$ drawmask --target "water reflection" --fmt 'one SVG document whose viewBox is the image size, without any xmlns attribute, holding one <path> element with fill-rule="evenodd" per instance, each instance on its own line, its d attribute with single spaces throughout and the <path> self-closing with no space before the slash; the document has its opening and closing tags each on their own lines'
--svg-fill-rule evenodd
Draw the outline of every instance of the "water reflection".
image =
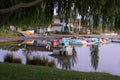
<svg viewBox="0 0 120 80">
<path fill-rule="evenodd" d="M 76 62 L 76 54 L 72 55 L 74 56 L 64 56 L 54 55 L 50 55 L 53 57 L 57 59 L 58 63 L 62 68 L 63 69 L 67 70 L 71 70 L 72 66 L 73 68 Z"/>
<path fill-rule="evenodd" d="M 20 58 L 23 65 L 27 63 L 27 58 L 29 58 L 31 60 L 35 60 L 39 61 L 38 58 L 43 59 L 41 58 L 45 58 L 45 61 L 49 61 L 49 62 L 53 61 L 54 63 L 52 63 L 53 65 L 55 62 L 56 67 L 60 69 L 71 70 L 81 71 L 88 72 L 96 72 L 94 71 L 101 72 L 105 72 L 110 73 L 116 75 L 120 75 L 120 68 L 119 70 L 120 64 L 120 56 L 119 52 L 120 46 L 118 43 L 113 43 L 102 45 L 93 45 L 85 47 L 77 46 L 75 47 L 76 53 L 76 54 L 69 56 L 63 56 L 58 55 L 56 56 L 51 55 L 54 53 L 51 51 L 46 51 L 41 48 L 43 47 L 36 46 L 38 47 L 32 46 L 27 46 L 27 44 L 23 44 L 17 45 L 22 41 L 14 41 L 16 42 L 12 42 L 0 43 L 0 62 L 4 62 L 5 61 L 5 57 L 7 54 L 11 54 L 14 56 L 11 56 L 15 59 L 15 63 L 16 61 L 18 62 Z M 44 41 L 42 40 L 32 42 L 35 44 L 40 44 Z M 46 41 L 45 42 L 46 44 Z"/>
<path fill-rule="evenodd" d="M 90 48 L 91 61 L 91 64 L 93 67 L 95 71 L 98 67 L 99 59 L 99 47 L 96 43 L 96 45 L 91 45 Z"/>
<path fill-rule="evenodd" d="M 21 41 L 13 41 L 9 42 L 4 42 L 2 43 L 1 41 L 0 46 L 0 48 L 4 50 L 14 51 L 18 51 L 20 49 L 24 47 L 24 45 L 17 45 L 22 42 Z"/>
</svg>

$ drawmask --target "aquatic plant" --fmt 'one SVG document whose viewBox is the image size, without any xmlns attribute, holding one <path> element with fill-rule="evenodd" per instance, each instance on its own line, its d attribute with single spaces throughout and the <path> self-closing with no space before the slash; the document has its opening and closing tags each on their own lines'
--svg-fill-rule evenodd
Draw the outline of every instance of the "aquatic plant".
<svg viewBox="0 0 120 80">
<path fill-rule="evenodd" d="M 19 58 L 14 58 L 13 61 L 13 63 L 21 63 L 22 65 L 22 60 Z"/>
<path fill-rule="evenodd" d="M 53 60 L 49 62 L 48 65 L 50 67 L 56 67 L 55 61 Z"/>
<path fill-rule="evenodd" d="M 41 62 L 43 66 L 48 66 L 49 62 L 49 60 L 47 58 L 43 57 L 42 60 L 42 62 Z"/>
<path fill-rule="evenodd" d="M 41 58 L 37 56 L 36 58 L 34 55 L 33 59 L 31 59 L 27 58 L 27 63 L 25 64 L 34 65 L 38 65 L 51 67 L 56 67 L 55 62 L 53 60 L 49 62 L 49 60 L 47 58 L 43 57 Z"/>
<path fill-rule="evenodd" d="M 30 64 L 35 65 L 40 65 L 41 60 L 37 57 L 33 57 L 33 59 L 32 60 L 28 58 L 27 59 L 27 63 L 25 64 L 29 64 L 32 65 Z"/>
<path fill-rule="evenodd" d="M 7 54 L 4 59 L 4 62 L 13 63 L 22 63 L 22 60 L 19 58 L 15 58 L 14 59 L 13 54 Z"/>
<path fill-rule="evenodd" d="M 7 54 L 4 59 L 4 62 L 7 62 L 12 63 L 13 61 L 13 54 Z"/>
</svg>

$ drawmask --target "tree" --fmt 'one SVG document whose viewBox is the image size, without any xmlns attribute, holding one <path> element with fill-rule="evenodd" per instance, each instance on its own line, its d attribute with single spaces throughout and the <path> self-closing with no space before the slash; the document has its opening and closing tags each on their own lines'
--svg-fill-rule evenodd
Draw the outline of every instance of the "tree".
<svg viewBox="0 0 120 80">
<path fill-rule="evenodd" d="M 35 0 L 35 1 L 32 1 L 28 3 L 28 2 L 25 1 L 25 2 L 21 2 L 17 0 L 17 1 L 13 0 L 13 3 L 12 0 L 10 1 L 10 3 L 8 1 L 7 4 L 5 6 L 7 5 L 7 6 L 10 6 L 9 8 L 0 9 L 0 14 L 9 13 L 9 12 L 12 12 L 20 8 L 29 7 L 36 5 L 36 4 L 40 3 L 45 0 Z M 0 4 L 4 7 L 4 4 L 3 3 L 5 3 L 5 1 L 1 0 L 1 2 L 4 2 Z M 18 3 L 18 4 L 15 4 L 15 3 Z M 10 6 L 10 5 L 13 5 L 13 6 Z M 28 0 L 29 2 L 30 0 Z M 20 2 L 19 4 L 18 2 Z M 14 3 L 15 5 L 13 5 Z M 25 3 L 25 2 L 27 2 Z M 2 4 L 3 4 L 3 5 Z"/>
<path fill-rule="evenodd" d="M 50 22 L 51 18 L 53 14 L 54 6 L 55 5 L 51 3 L 54 3 L 54 1 L 46 0 L 46 2 L 43 1 L 45 0 L 8 0 L 10 1 L 6 3 L 4 0 L 1 0 L 0 3 L 1 3 L 0 6 L 1 10 L 0 8 L 0 15 L 1 21 L 0 19 L 1 24 L 0 24 L 1 26 L 5 25 L 6 22 L 6 25 L 12 25 L 10 24 L 17 26 L 31 25 L 35 25 L 36 27 L 36 24 L 41 23 L 48 24 L 46 23 Z M 47 18 L 47 22 L 46 20 Z M 5 20 L 2 20 L 3 19 Z"/>
<path fill-rule="evenodd" d="M 73 1 L 69 0 L 6 0 L 0 0 L 0 26 L 7 25 L 24 26 L 28 26 L 47 25 L 51 23 L 52 23 L 53 18 L 54 14 L 53 15 L 55 6 L 56 7 L 58 8 L 58 13 L 60 18 L 62 13 L 65 19 L 67 24 L 68 20 L 71 16 L 71 13 L 71 12 L 75 14 L 71 17 L 73 17 L 75 18 L 77 14 L 83 15 L 82 16 L 82 25 L 86 24 L 85 23 L 85 18 L 92 16 L 93 22 L 93 27 L 96 28 L 99 26 L 99 21 L 101 18 L 103 22 L 102 23 L 103 27 L 101 28 L 105 29 L 107 25 L 110 28 L 118 29 L 120 26 L 119 21 L 120 23 L 120 4 L 120 0 L 71 0 Z M 74 3 L 74 9 L 71 8 L 71 7 Z"/>
<path fill-rule="evenodd" d="M 96 70 L 98 66 L 99 60 L 99 49 L 98 45 L 91 45 L 90 48 L 91 61 L 91 65 L 93 66 L 94 70 Z"/>
</svg>

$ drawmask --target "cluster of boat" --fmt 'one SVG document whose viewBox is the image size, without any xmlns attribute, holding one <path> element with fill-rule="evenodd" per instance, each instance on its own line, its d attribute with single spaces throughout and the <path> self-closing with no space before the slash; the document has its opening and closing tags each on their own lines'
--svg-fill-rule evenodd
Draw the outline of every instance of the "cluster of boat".
<svg viewBox="0 0 120 80">
<path fill-rule="evenodd" d="M 105 44 L 110 42 L 110 40 L 105 38 L 98 38 L 84 37 L 79 38 L 73 37 L 66 37 L 68 38 L 64 37 L 61 39 L 53 39 L 52 42 L 53 47 L 54 46 L 58 46 L 62 45 L 62 46 L 71 44 L 74 45 L 85 45 L 83 44 L 89 45 L 99 43 Z"/>
<path fill-rule="evenodd" d="M 62 47 L 59 49 L 53 49 L 53 54 L 66 55 L 73 55 L 75 51 L 74 52 L 74 47 L 72 46 L 81 45 L 79 46 L 86 45 L 87 46 L 95 44 L 106 44 L 110 42 L 110 40 L 105 38 L 98 38 L 84 37 L 79 38 L 73 37 L 64 37 L 61 39 L 51 39 L 50 41 L 52 46 L 57 47 Z"/>
</svg>

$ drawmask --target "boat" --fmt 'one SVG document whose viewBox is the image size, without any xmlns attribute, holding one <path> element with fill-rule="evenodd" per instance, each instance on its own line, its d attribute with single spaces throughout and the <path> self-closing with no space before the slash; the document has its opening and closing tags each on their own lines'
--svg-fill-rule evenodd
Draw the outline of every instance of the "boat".
<svg viewBox="0 0 120 80">
<path fill-rule="evenodd" d="M 16 31 L 26 37 L 29 36 L 33 35 L 34 34 L 34 30 L 28 30 L 24 31 Z"/>
<path fill-rule="evenodd" d="M 111 42 L 120 43 L 120 39 L 114 39 L 112 40 L 111 41 Z"/>
<path fill-rule="evenodd" d="M 70 42 L 72 45 L 80 45 L 87 44 L 89 43 L 85 40 L 77 39 L 71 39 Z"/>
</svg>

